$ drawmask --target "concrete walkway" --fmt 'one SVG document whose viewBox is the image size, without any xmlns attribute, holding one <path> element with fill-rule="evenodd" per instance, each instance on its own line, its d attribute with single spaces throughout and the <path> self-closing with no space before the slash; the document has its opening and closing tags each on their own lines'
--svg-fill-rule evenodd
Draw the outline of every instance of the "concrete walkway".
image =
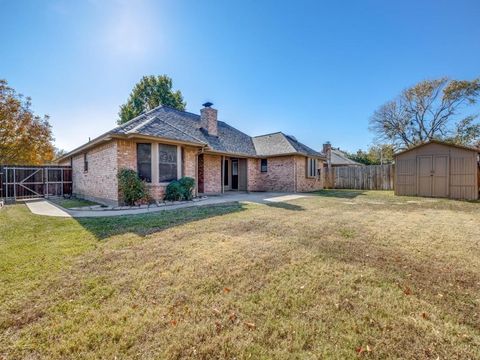
<svg viewBox="0 0 480 360">
<path fill-rule="evenodd" d="M 273 193 L 267 192 L 259 193 L 241 193 L 234 192 L 216 196 L 211 196 L 206 199 L 200 201 L 169 205 L 168 206 L 120 210 L 70 210 L 61 208 L 45 199 L 26 202 L 31 212 L 38 215 L 62 217 L 72 217 L 76 218 L 93 217 L 105 217 L 127 215 L 133 215 L 174 210 L 184 208 L 219 204 L 233 202 L 260 203 L 280 203 L 310 196 L 309 194 L 287 193 Z"/>
<path fill-rule="evenodd" d="M 44 199 L 37 199 L 35 200 L 24 201 L 26 205 L 33 214 L 46 216 L 59 217 L 73 217 L 63 209 L 59 207 Z"/>
</svg>

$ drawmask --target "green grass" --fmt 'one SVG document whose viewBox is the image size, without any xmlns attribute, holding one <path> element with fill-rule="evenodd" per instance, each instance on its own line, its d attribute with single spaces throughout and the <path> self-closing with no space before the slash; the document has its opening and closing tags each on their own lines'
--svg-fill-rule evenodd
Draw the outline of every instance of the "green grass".
<svg viewBox="0 0 480 360">
<path fill-rule="evenodd" d="M 201 359 L 314 358 L 396 358 L 401 359 L 480 358 L 480 255 L 479 204 L 455 201 L 396 197 L 389 192 L 322 191 L 315 196 L 280 204 L 229 204 L 134 216 L 86 219 L 49 218 L 32 215 L 23 205 L 9 206 L 0 212 L 0 358 L 90 359 L 97 358 L 197 358 Z"/>
<path fill-rule="evenodd" d="M 51 199 L 51 201 L 60 206 L 69 209 L 71 208 L 82 207 L 97 205 L 99 205 L 98 203 L 91 201 L 83 199 L 75 198 L 65 199 L 67 198 L 59 198 L 57 199 Z"/>
</svg>

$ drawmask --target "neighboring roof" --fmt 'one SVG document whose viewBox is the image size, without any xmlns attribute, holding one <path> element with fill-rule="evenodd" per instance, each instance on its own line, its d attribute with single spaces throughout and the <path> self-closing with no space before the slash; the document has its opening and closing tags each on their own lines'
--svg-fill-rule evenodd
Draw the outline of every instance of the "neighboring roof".
<svg viewBox="0 0 480 360">
<path fill-rule="evenodd" d="M 257 136 L 252 138 L 255 149 L 258 156 L 269 156 L 298 153 L 303 155 L 312 156 L 324 157 L 323 155 L 316 151 L 299 142 L 293 136 L 286 135 L 281 132 Z"/>
<path fill-rule="evenodd" d="M 333 166 L 340 165 L 344 166 L 353 165 L 365 165 L 351 159 L 347 157 L 346 153 L 338 149 L 331 148 L 330 164 Z"/>
<path fill-rule="evenodd" d="M 136 136 L 134 135 L 157 137 L 204 146 L 208 146 L 210 150 L 223 153 L 251 156 L 260 156 L 288 154 L 298 154 L 323 157 L 320 153 L 299 142 L 293 137 L 278 133 L 261 136 L 253 138 L 223 122 L 218 120 L 218 136 L 209 135 L 207 131 L 201 127 L 200 115 L 174 109 L 166 106 L 160 106 L 119 126 L 74 150 L 64 155 L 60 159 L 68 158 L 75 153 L 82 151 L 104 140 L 117 136 Z"/>
<path fill-rule="evenodd" d="M 412 147 L 399 152 L 394 154 L 394 156 L 397 156 L 408 152 L 415 149 L 431 144 L 437 144 L 458 148 L 465 150 L 472 151 L 479 153 L 480 153 L 480 148 L 465 146 L 451 143 L 438 140 L 431 140 L 429 141 Z"/>
</svg>

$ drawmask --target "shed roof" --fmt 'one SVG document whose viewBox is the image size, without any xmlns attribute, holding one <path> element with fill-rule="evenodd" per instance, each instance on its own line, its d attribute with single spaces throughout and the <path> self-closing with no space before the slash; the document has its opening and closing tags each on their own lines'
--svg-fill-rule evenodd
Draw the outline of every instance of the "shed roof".
<svg viewBox="0 0 480 360">
<path fill-rule="evenodd" d="M 430 140 L 430 141 L 417 145 L 394 154 L 395 157 L 403 154 L 415 149 L 426 146 L 430 144 L 438 144 L 446 146 L 453 147 L 461 149 L 475 152 L 480 153 L 480 149 L 478 148 L 460 145 L 443 141 L 437 140 Z"/>
</svg>

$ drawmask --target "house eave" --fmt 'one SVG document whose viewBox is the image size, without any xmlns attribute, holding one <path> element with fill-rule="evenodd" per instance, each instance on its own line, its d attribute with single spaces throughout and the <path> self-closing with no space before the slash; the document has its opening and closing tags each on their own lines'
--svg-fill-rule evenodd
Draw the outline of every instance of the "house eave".
<svg viewBox="0 0 480 360">
<path fill-rule="evenodd" d="M 119 137 L 116 135 L 110 134 L 108 135 L 103 135 L 96 138 L 78 147 L 67 153 L 55 160 L 57 163 L 70 158 L 75 155 L 89 149 L 102 143 L 107 142 L 113 139 Z"/>
<path fill-rule="evenodd" d="M 194 146 L 195 147 L 203 147 L 207 145 L 206 143 L 189 141 L 185 141 L 179 140 L 163 137 L 157 136 L 144 135 L 142 134 L 132 133 L 123 138 L 127 139 L 136 140 L 134 139 L 148 140 L 162 142 L 169 144 Z"/>
</svg>

